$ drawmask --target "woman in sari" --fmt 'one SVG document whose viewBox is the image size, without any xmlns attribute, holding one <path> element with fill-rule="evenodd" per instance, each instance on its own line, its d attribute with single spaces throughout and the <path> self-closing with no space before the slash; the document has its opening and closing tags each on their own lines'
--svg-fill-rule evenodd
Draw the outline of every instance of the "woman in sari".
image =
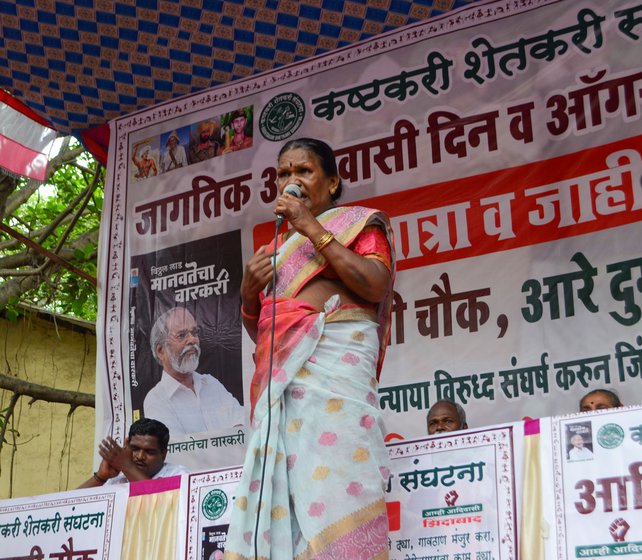
<svg viewBox="0 0 642 560">
<path fill-rule="evenodd" d="M 342 192 L 333 150 L 320 140 L 302 138 L 288 142 L 279 153 L 277 176 L 279 193 L 274 212 L 287 218 L 291 228 L 280 236 L 277 243 L 276 284 L 272 294 L 272 247 L 261 247 L 247 263 L 241 286 L 243 324 L 256 344 L 256 369 L 250 390 L 252 433 L 226 544 L 226 559 L 383 559 L 388 557 L 388 528 L 384 492 L 389 473 L 384 431 L 378 404 L 377 379 L 388 337 L 394 266 L 394 252 L 388 218 L 379 211 L 362 207 L 336 207 L 334 202 Z M 286 185 L 298 185 L 300 198 L 284 192 Z"/>
</svg>

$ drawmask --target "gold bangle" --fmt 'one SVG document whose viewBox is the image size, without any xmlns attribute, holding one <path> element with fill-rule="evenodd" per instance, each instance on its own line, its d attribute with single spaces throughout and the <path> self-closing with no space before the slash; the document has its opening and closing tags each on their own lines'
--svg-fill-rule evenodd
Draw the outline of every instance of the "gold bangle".
<svg viewBox="0 0 642 560">
<path fill-rule="evenodd" d="M 332 232 L 326 231 L 324 235 L 315 243 L 314 242 L 314 247 L 317 252 L 321 252 L 326 246 L 334 240 L 334 235 Z"/>
<path fill-rule="evenodd" d="M 258 320 L 259 318 L 259 314 L 255 315 L 247 313 L 243 305 L 241 307 L 241 313 L 243 317 L 249 320 Z"/>
</svg>

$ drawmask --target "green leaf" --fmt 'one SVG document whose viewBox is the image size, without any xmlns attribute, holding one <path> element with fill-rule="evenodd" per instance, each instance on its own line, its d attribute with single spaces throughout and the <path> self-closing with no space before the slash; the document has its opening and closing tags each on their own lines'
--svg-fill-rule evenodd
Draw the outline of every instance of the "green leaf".
<svg viewBox="0 0 642 560">
<path fill-rule="evenodd" d="M 95 251 L 97 246 L 93 243 L 88 243 L 84 248 L 84 252 L 85 260 L 88 260 Z"/>
<path fill-rule="evenodd" d="M 20 315 L 19 311 L 13 307 L 7 307 L 5 311 L 5 315 L 7 319 L 11 322 L 16 323 L 18 318 Z"/>
</svg>

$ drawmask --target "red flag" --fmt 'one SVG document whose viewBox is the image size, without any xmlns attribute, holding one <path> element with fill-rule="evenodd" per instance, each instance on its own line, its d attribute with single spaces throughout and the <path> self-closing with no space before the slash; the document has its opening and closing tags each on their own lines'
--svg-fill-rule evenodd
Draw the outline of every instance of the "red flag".
<svg viewBox="0 0 642 560">
<path fill-rule="evenodd" d="M 103 124 L 81 132 L 81 137 L 84 145 L 101 164 L 106 167 L 107 163 L 108 150 L 110 135 L 109 124 Z"/>
<path fill-rule="evenodd" d="M 40 181 L 45 181 L 47 172 L 49 150 L 56 137 L 56 131 L 45 121 L 25 105 L 0 89 L 0 168 L 12 175 L 17 175 Z"/>
</svg>

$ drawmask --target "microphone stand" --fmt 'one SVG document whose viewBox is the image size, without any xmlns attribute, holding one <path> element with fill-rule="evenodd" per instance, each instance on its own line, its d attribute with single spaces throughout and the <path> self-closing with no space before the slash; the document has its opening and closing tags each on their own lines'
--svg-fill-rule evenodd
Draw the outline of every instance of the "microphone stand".
<svg viewBox="0 0 642 560">
<path fill-rule="evenodd" d="M 272 300 L 271 334 L 270 341 L 269 368 L 269 375 L 267 385 L 267 402 L 268 406 L 267 421 L 267 428 L 261 472 L 260 487 L 258 499 L 254 537 L 254 559 L 258 560 L 258 536 L 261 504 L 264 488 L 268 446 L 270 437 L 272 413 L 271 390 L 271 386 L 273 363 L 275 328 L 276 306 L 276 298 L 275 294 L 276 284 L 276 262 L 277 252 L 278 232 L 283 220 L 283 216 L 277 216 L 274 240 L 274 250 L 272 256 L 273 275 L 271 284 Z"/>
</svg>

